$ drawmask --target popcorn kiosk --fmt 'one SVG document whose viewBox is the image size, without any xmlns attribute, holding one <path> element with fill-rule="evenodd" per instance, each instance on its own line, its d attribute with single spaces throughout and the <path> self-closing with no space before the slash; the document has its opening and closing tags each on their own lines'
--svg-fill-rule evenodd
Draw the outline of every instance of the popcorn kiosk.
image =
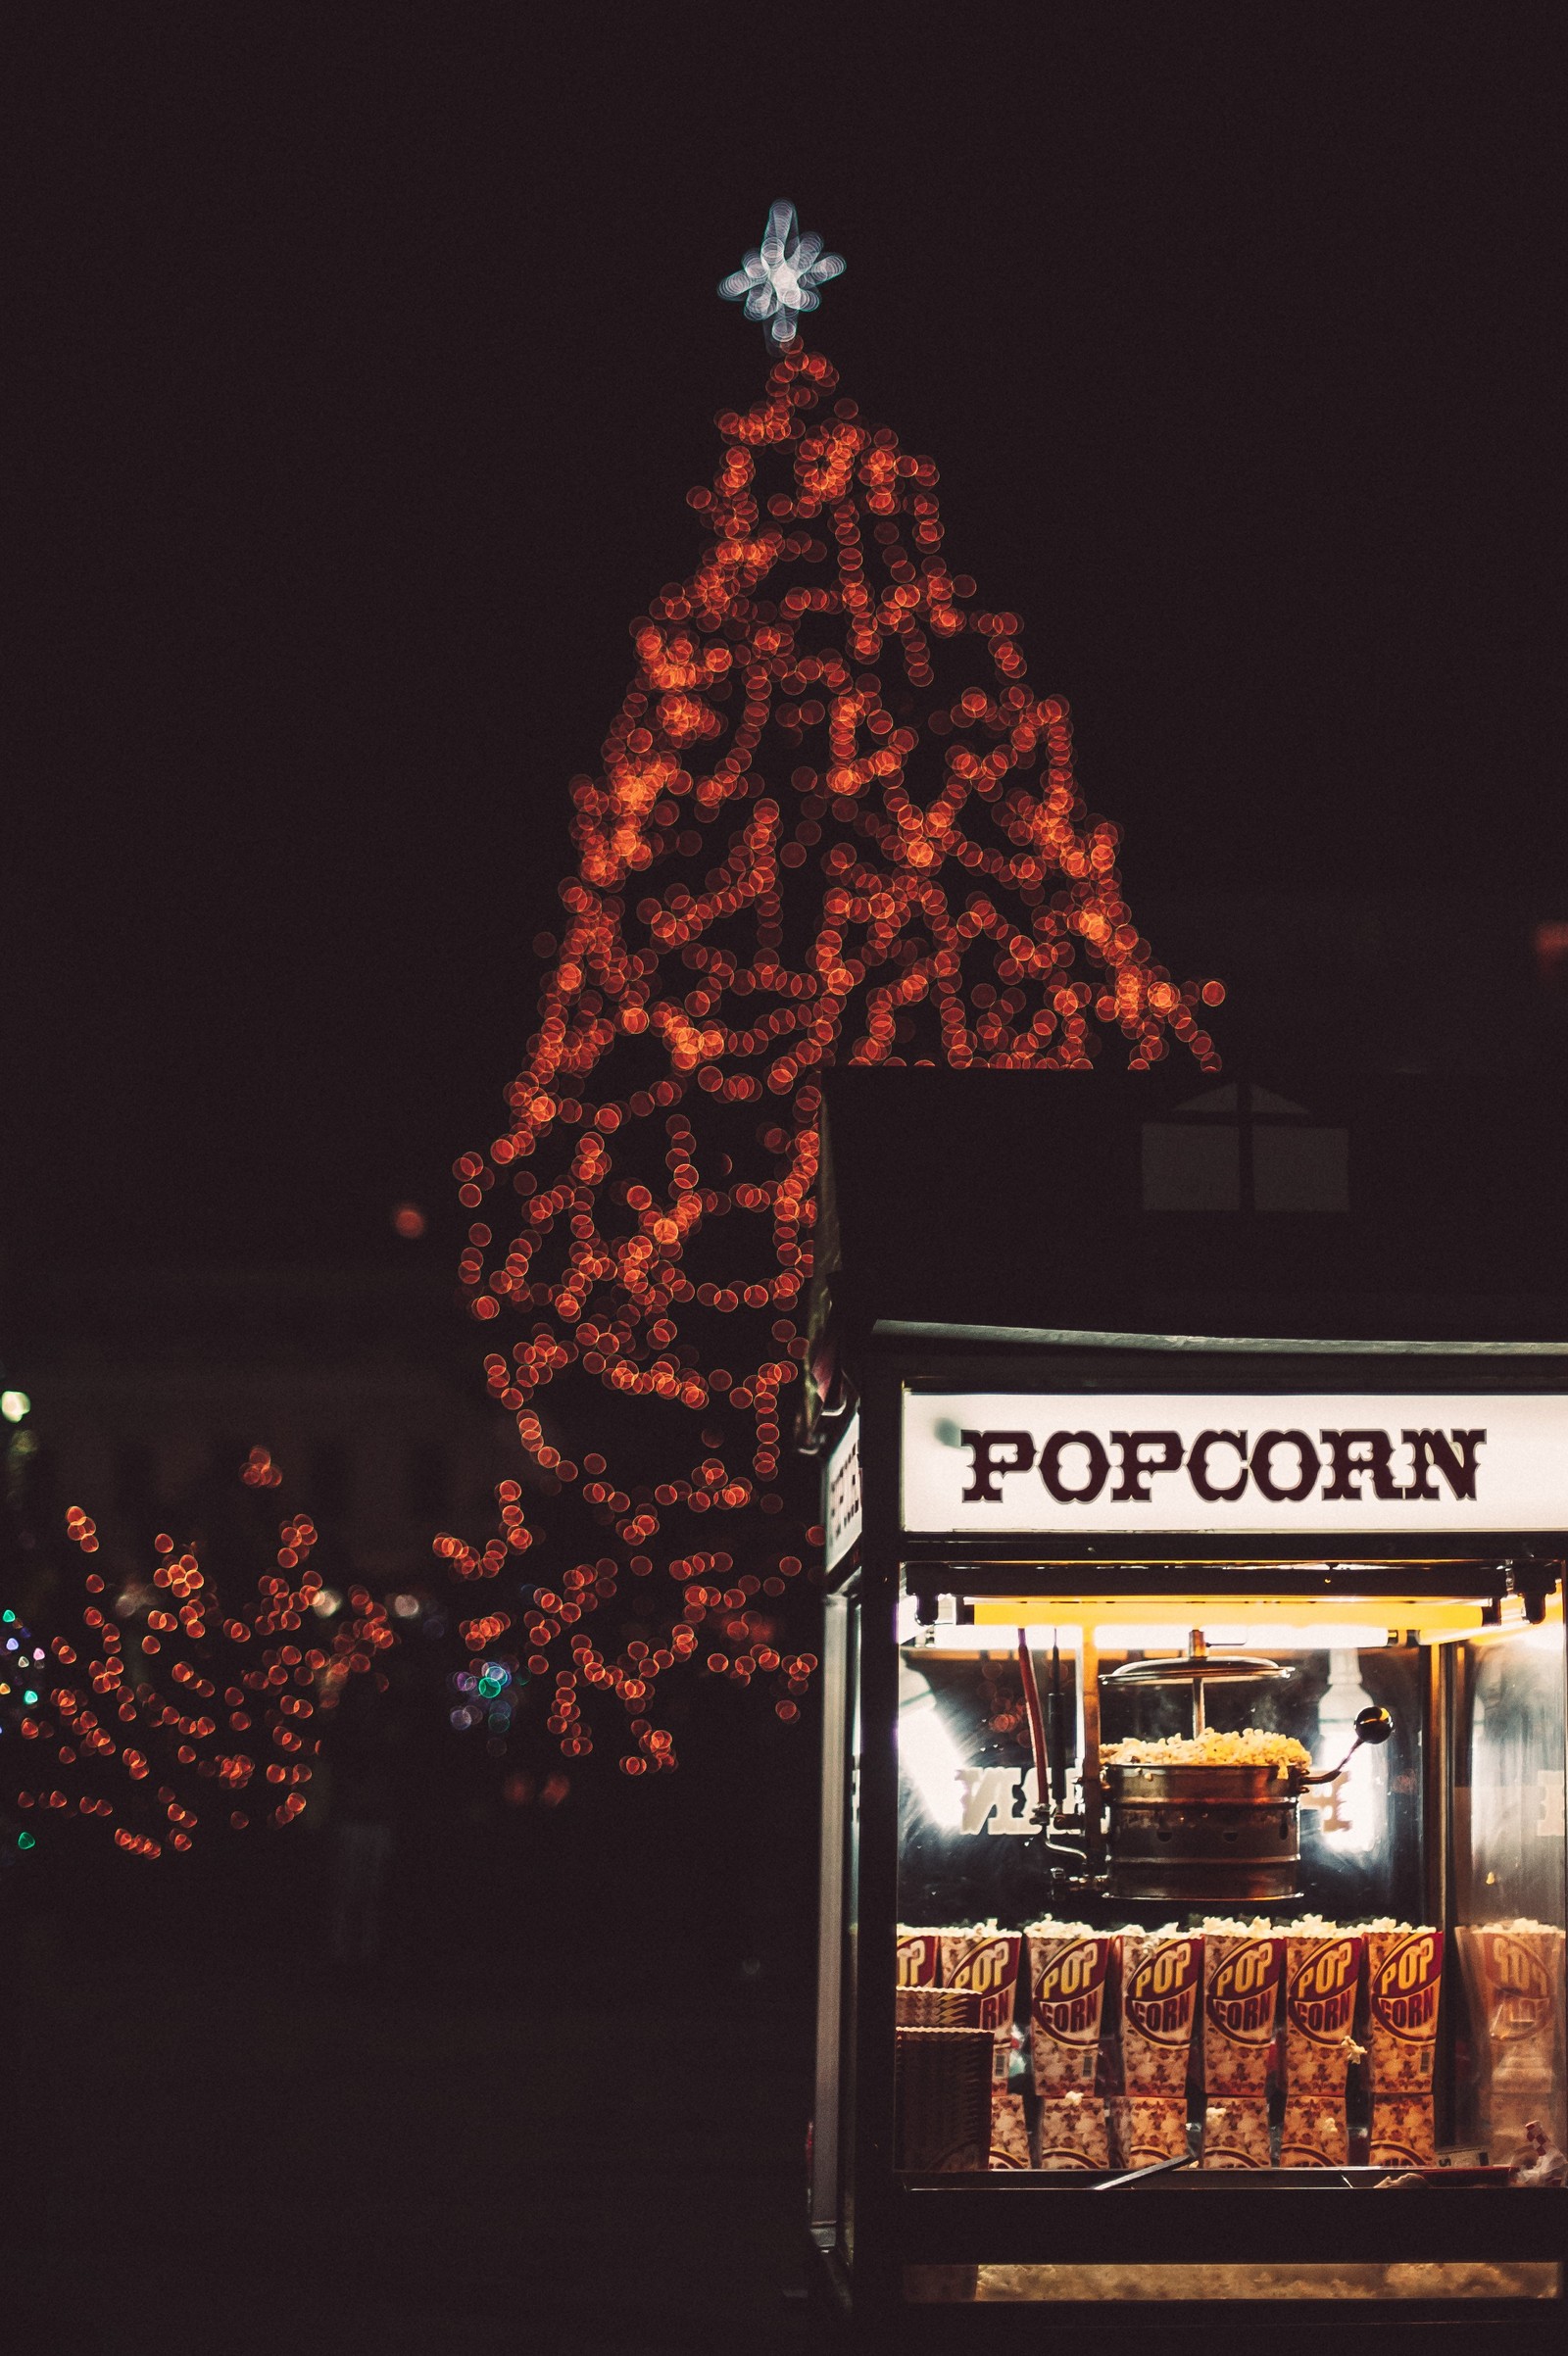
<svg viewBox="0 0 1568 2356">
<path fill-rule="evenodd" d="M 1514 2350 L 1561 2345 L 1568 2227 L 1564 2027 L 1568 1267 L 1563 1090 L 1421 1077 L 1183 1084 L 1179 1075 L 847 1068 L 828 1074 L 804 1437 L 822 1461 L 827 1560 L 817 2075 L 809 2197 L 818 2287 L 867 2346 L 1091 2345 L 1207 2346 L 1230 2330 L 1321 2349 L 1324 2331 Z"/>
</svg>

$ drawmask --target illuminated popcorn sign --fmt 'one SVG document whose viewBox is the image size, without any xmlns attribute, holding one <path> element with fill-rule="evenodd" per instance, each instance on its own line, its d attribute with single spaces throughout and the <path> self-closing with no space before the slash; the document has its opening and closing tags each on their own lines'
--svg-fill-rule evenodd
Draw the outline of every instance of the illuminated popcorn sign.
<svg viewBox="0 0 1568 2356">
<path fill-rule="evenodd" d="M 906 1529 L 936 1532 L 1267 1533 L 1310 1528 L 1351 1536 L 1417 1531 L 1561 1531 L 1568 1528 L 1568 1395 L 937 1395 L 906 1392 L 904 1408 L 903 1519 Z"/>
</svg>

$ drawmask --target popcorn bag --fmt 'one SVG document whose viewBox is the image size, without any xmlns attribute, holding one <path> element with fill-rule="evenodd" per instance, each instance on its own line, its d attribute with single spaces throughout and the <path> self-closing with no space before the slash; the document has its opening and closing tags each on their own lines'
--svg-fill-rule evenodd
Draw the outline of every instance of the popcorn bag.
<svg viewBox="0 0 1568 2356">
<path fill-rule="evenodd" d="M 1381 1920 L 1367 1926 L 1365 1934 L 1368 1990 L 1368 2052 L 1372 2098 L 1368 2160 L 1373 2167 L 1403 2170 L 1436 2166 L 1432 2086 L 1442 1990 L 1445 1935 L 1436 1928 Z"/>
<path fill-rule="evenodd" d="M 1365 1932 L 1368 1987 L 1368 2044 L 1373 2096 L 1431 2092 L 1442 1988 L 1444 1933 L 1430 1926 L 1378 1924 Z"/>
<path fill-rule="evenodd" d="M 1432 2168 L 1436 2163 L 1433 2106 L 1431 2096 L 1413 2093 L 1373 2096 L 1368 2163 L 1373 2167 L 1402 2169 Z"/>
<path fill-rule="evenodd" d="M 1021 2096 L 1008 2095 L 1007 2085 L 1014 2038 L 1014 2016 L 1023 1939 L 1019 1933 L 999 1932 L 994 1923 L 955 1931 L 899 1926 L 895 2021 L 900 2028 L 962 2028 L 983 2030 L 991 2038 L 992 2120 L 990 2137 L 991 2166 L 1026 2170 L 1031 2164 Z"/>
<path fill-rule="evenodd" d="M 1285 1987 L 1285 2076 L 1291 2096 L 1313 2095 L 1337 2099 L 1343 2108 L 1363 1950 L 1363 1937 L 1308 1917 L 1287 1937 Z"/>
<path fill-rule="evenodd" d="M 895 2019 L 900 2028 L 981 2028 L 981 1998 L 971 1990 L 951 1990 L 943 1984 L 940 1967 L 942 1932 L 910 1930 L 901 1926 L 898 1934 Z"/>
<path fill-rule="evenodd" d="M 1284 1965 L 1285 1939 L 1261 1922 L 1248 1923 L 1212 1918 L 1203 1925 L 1203 2084 L 1211 2107 L 1216 2096 L 1249 2096 L 1261 2103 L 1265 2092 Z"/>
<path fill-rule="evenodd" d="M 999 1933 L 987 1926 L 980 1929 L 942 1933 L 940 1944 L 940 1983 L 943 1989 L 965 1994 L 974 1998 L 974 2024 L 990 2031 L 995 2038 L 994 2075 L 1004 2088 L 1011 2048 L 1011 2036 L 1023 1940 L 1020 1934 Z"/>
<path fill-rule="evenodd" d="M 1226 2095 L 1208 2100 L 1203 2123 L 1200 2163 L 1204 2170 L 1264 2170 L 1273 2166 L 1266 2100 L 1261 2091 L 1254 2095 Z"/>
<path fill-rule="evenodd" d="M 1343 2166 L 1349 2157 L 1346 2090 L 1349 2060 L 1360 2055 L 1352 2037 L 1364 1939 L 1316 1918 L 1303 1918 L 1287 1939 L 1284 2004 L 1286 2098 L 1282 2128 L 1280 2165 L 1286 2168 Z"/>
<path fill-rule="evenodd" d="M 1017 2004 L 1017 1974 L 1025 1949 L 1021 1932 L 999 1930 L 988 1923 L 977 1930 L 943 1930 L 942 1935 L 942 1989 L 971 2003 L 974 2022 L 991 2035 L 991 2168 L 1029 2168 L 1029 2127 L 1024 2120 L 1024 2096 L 1007 2092 L 1007 2068 L 1012 2060 L 1012 2015 Z"/>
<path fill-rule="evenodd" d="M 989 2168 L 995 2171 L 1027 2171 L 1032 2165 L 1028 2131 L 1022 2094 L 1000 2090 L 993 2085 Z"/>
<path fill-rule="evenodd" d="M 1187 2158 L 1189 2151 L 1186 2095 L 1123 2095 L 1110 2098 L 1109 2121 L 1114 2140 L 1117 2166 L 1128 2169 L 1150 2166 L 1165 2160 Z"/>
<path fill-rule="evenodd" d="M 1148 1933 L 1130 1931 L 1122 1934 L 1120 2046 L 1122 2085 L 1128 2094 L 1183 2097 L 1202 1978 L 1203 1948 L 1202 1938 L 1171 1929 Z"/>
<path fill-rule="evenodd" d="M 1308 2096 L 1292 2098 L 1288 2093 L 1284 2106 L 1279 2163 L 1282 2168 L 1344 2167 L 1348 2160 L 1348 2140 L 1344 2099 Z"/>
<path fill-rule="evenodd" d="M 1459 1927 L 1455 1935 L 1470 1995 L 1485 2106 L 1484 2139 L 1497 2144 L 1522 2135 L 1532 2117 L 1544 2117 L 1558 2127 L 1558 2060 L 1562 2038 L 1564 1930 L 1525 1917 L 1486 1925 Z"/>
<path fill-rule="evenodd" d="M 1031 2053 L 1035 2090 L 1043 2097 L 1094 2089 L 1099 2062 L 1107 1980 L 1118 1944 L 1118 1936 L 1096 1933 L 1090 1926 L 1048 1923 L 1035 1924 L 1028 1933 Z"/>
<path fill-rule="evenodd" d="M 1106 2171 L 1110 2166 L 1105 2106 L 1100 2097 L 1075 2091 L 1043 2096 L 1037 2106 L 1037 2166 L 1044 2170 Z"/>
<path fill-rule="evenodd" d="M 897 1933 L 896 1986 L 901 1989 L 934 1988 L 940 1985 L 941 1942 L 943 1934 L 938 1929 L 920 1929 L 899 1925 Z"/>
<path fill-rule="evenodd" d="M 1030 2165 L 1027 2131 L 1021 2095 L 1009 2095 L 1007 2087 L 1013 2045 L 1013 2027 L 1023 1941 L 1021 1934 L 1000 1932 L 990 1925 L 942 1933 L 940 1966 L 943 1994 L 965 2001 L 974 2009 L 965 2016 L 993 2035 L 990 2166 L 995 2169 L 1027 2169 Z"/>
</svg>

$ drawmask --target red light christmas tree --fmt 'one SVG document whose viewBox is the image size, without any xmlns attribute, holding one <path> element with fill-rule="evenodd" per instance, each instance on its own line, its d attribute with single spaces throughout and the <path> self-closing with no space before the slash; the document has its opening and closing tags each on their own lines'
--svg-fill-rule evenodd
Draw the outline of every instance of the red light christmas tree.
<svg viewBox="0 0 1568 2356">
<path fill-rule="evenodd" d="M 712 484 L 688 494 L 706 536 L 695 567 L 631 625 L 637 665 L 595 774 L 573 781 L 578 870 L 561 889 L 566 916 L 502 1134 L 456 1164 L 462 1203 L 475 1215 L 461 1272 L 473 1314 L 495 1333 L 487 1374 L 552 1504 L 530 1530 L 520 1481 L 502 1485 L 502 1530 L 481 1551 L 448 1536 L 436 1542 L 459 1580 L 486 1579 L 537 1544 L 543 1565 L 519 1611 L 475 1608 L 463 1633 L 495 1687 L 524 1673 L 544 1686 L 549 1732 L 568 1758 L 594 1748 L 586 1713 L 596 1693 L 626 1722 L 621 1768 L 635 1775 L 675 1766 L 673 1737 L 654 1722 L 659 1680 L 682 1661 L 771 1689 L 779 1717 L 794 1720 L 810 1674 L 809 1612 L 795 1601 L 816 1546 L 814 1473 L 781 1454 L 804 1349 L 803 1296 L 810 1275 L 820 1068 L 834 1061 L 1087 1067 L 1109 1035 L 1141 1069 L 1179 1050 L 1218 1067 L 1203 1012 L 1224 998 L 1218 983 L 1174 983 L 1133 924 L 1117 871 L 1118 828 L 1087 810 L 1075 783 L 1067 705 L 1029 686 L 1016 614 L 977 605 L 974 582 L 948 566 L 934 466 L 862 420 L 826 361 L 787 328 L 760 401 L 717 419 L 725 448 Z"/>
</svg>

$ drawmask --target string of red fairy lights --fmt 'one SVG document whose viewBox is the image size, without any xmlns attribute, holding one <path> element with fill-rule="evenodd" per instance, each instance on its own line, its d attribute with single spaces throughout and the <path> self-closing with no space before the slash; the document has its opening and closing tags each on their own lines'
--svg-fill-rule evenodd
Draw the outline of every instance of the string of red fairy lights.
<svg viewBox="0 0 1568 2356">
<path fill-rule="evenodd" d="M 318 1532 L 305 1514 L 284 1515 L 271 1571 L 261 1574 L 248 1594 L 230 1577 L 221 1595 L 192 1548 L 160 1532 L 149 1579 L 108 1582 L 95 1564 L 101 1543 L 93 1518 L 74 1505 L 67 1515 L 67 1535 L 84 1562 L 77 1635 L 38 1638 L 8 1610 L 0 1658 L 0 1706 L 26 1749 L 6 1745 L 11 1802 L 24 1817 L 102 1819 L 119 1847 L 141 1858 L 189 1849 L 200 1825 L 241 1832 L 258 1823 L 283 1829 L 304 1812 L 322 1731 L 348 1678 L 369 1674 L 395 1637 L 382 1605 L 362 1586 L 338 1596 L 310 1564 Z M 253 1448 L 239 1477 L 251 1488 L 275 1488 L 281 1476 L 265 1448 Z"/>
<path fill-rule="evenodd" d="M 825 358 L 786 344 L 757 406 L 718 417 L 724 451 L 712 483 L 687 495 L 707 537 L 695 567 L 632 625 L 636 669 L 595 773 L 573 781 L 578 870 L 563 885 L 564 932 L 535 946 L 550 961 L 525 1060 L 507 1092 L 507 1126 L 454 1168 L 471 1223 L 460 1272 L 473 1316 L 497 1331 L 486 1366 L 491 1394 L 514 1415 L 531 1479 L 553 1501 L 531 1526 L 521 1481 L 503 1485 L 500 1530 L 481 1550 L 447 1535 L 436 1543 L 457 1580 L 489 1579 L 537 1545 L 546 1565 L 517 1607 L 473 1614 L 468 1650 L 492 1655 L 490 1687 L 538 1680 L 549 1733 L 568 1759 L 591 1752 L 590 1698 L 620 1705 L 626 1773 L 672 1769 L 675 1741 L 653 1717 L 661 1678 L 700 1657 L 714 1677 L 768 1684 L 779 1718 L 793 1720 L 816 1660 L 790 1640 L 800 1574 L 818 1545 L 808 1472 L 780 1455 L 805 1349 L 801 1298 L 810 1278 L 820 1068 L 832 1062 L 1088 1066 L 1105 1034 L 1120 1037 L 1131 1068 L 1149 1068 L 1177 1048 L 1217 1069 L 1206 1014 L 1225 996 L 1219 983 L 1174 982 L 1134 924 L 1117 872 L 1118 828 L 1086 809 L 1075 778 L 1068 706 L 1030 687 L 1016 614 L 975 606 L 975 583 L 948 566 L 934 465 L 863 421 Z"/>
</svg>

